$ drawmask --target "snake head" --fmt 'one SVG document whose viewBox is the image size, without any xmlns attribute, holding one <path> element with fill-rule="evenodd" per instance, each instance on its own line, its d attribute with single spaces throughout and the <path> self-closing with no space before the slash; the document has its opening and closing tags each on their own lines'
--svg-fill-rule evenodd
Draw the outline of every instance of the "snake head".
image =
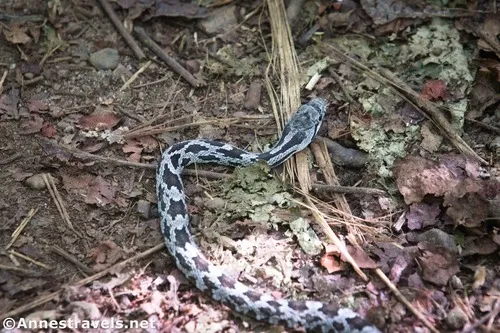
<svg viewBox="0 0 500 333">
<path fill-rule="evenodd" d="M 302 105 L 293 116 L 289 121 L 285 127 L 285 133 L 286 131 L 286 127 L 293 131 L 300 131 L 308 132 L 312 130 L 314 132 L 313 136 L 317 133 L 325 116 L 327 104 L 325 100 L 321 98 L 314 98 L 307 103 Z"/>
</svg>

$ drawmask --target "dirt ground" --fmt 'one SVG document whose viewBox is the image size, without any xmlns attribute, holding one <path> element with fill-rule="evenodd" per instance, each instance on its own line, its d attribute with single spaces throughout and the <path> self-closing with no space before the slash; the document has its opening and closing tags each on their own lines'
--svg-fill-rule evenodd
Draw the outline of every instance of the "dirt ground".
<svg viewBox="0 0 500 333">
<path fill-rule="evenodd" d="M 0 314 L 7 317 L 55 320 L 142 320 L 150 326 L 135 331 L 190 332 L 276 332 L 284 330 L 239 315 L 195 289 L 183 276 L 164 247 L 157 215 L 154 166 L 162 151 L 174 142 L 198 138 L 218 140 L 254 151 L 265 149 L 277 139 L 277 129 L 264 78 L 271 35 L 266 7 L 259 2 L 234 3 L 238 25 L 233 31 L 211 34 L 208 19 L 197 18 L 225 7 L 187 7 L 174 0 L 168 10 L 178 10 L 177 17 L 164 17 L 153 11 L 134 11 L 134 1 L 111 2 L 122 21 L 142 25 L 153 39 L 196 78 L 203 77 L 206 85 L 194 87 L 139 43 L 148 58 L 139 60 L 98 4 L 91 1 L 34 1 L 8 0 L 0 5 L 0 78 L 4 72 L 0 92 Z M 470 101 L 459 131 L 452 119 L 449 126 L 462 135 L 474 154 L 458 148 L 424 116 L 406 101 L 389 102 L 394 94 L 339 61 L 327 60 L 330 67 L 312 90 L 302 89 L 302 102 L 318 95 L 329 102 L 328 114 L 319 135 L 327 140 L 330 153 L 341 157 L 340 165 L 332 156 L 340 184 L 366 190 L 344 194 L 354 217 L 338 212 L 334 207 L 339 194 L 315 189 L 311 192 L 318 206 L 370 280 L 366 283 L 346 262 L 303 204 L 299 192 L 269 176 L 263 167 L 241 172 L 218 166 L 199 166 L 184 179 L 193 233 L 207 257 L 246 284 L 280 297 L 333 301 L 355 309 L 386 332 L 448 332 L 499 332 L 500 297 L 498 166 L 500 103 L 499 27 L 484 30 L 496 39 L 489 50 L 468 44 L 472 38 L 488 42 L 486 36 L 476 36 L 473 24 L 456 33 L 472 68 L 469 80 L 446 80 L 446 90 L 430 71 L 397 73 L 429 103 L 444 103 L 441 110 L 451 107 L 446 102 Z M 336 36 L 367 40 L 386 52 L 387 33 L 376 22 L 367 1 L 339 3 L 305 3 L 303 15 L 292 28 L 297 45 L 298 60 L 305 71 L 314 67 L 326 57 L 324 44 Z M 412 41 L 409 31 L 431 23 L 424 7 L 419 15 L 395 19 L 407 28 L 384 25 L 400 41 Z M 374 269 L 380 269 L 429 323 L 423 323 L 393 294 Z M 314 184 L 326 184 L 328 178 L 317 159 L 308 169 Z M 343 47 L 359 55 L 358 61 L 371 61 L 380 55 L 375 51 L 365 57 L 365 43 Z M 314 42 L 306 33 L 318 30 L 324 41 Z M 390 67 L 392 57 L 389 51 L 379 63 Z M 486 15 L 474 17 L 474 25 L 489 22 Z M 375 104 L 394 113 L 371 113 Z M 454 17 L 450 21 L 454 29 L 464 22 Z M 434 33 L 446 25 L 433 20 Z M 277 200 L 253 205 L 263 197 Z M 279 88 L 280 81 L 274 76 L 270 82 Z M 333 138 L 345 148 L 336 148 Z"/>
</svg>

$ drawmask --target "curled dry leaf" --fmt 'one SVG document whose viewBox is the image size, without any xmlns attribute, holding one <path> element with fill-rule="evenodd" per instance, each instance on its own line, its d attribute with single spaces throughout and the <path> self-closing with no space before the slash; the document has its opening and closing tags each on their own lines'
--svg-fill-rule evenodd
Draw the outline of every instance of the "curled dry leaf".
<svg viewBox="0 0 500 333">
<path fill-rule="evenodd" d="M 78 122 L 82 129 L 87 130 L 94 130 L 99 131 L 110 130 L 119 123 L 120 119 L 116 113 L 108 109 L 112 108 L 105 107 L 101 107 L 96 109 L 96 111 L 89 115 L 81 117 Z"/>
<path fill-rule="evenodd" d="M 30 112 L 38 112 L 45 111 L 49 110 L 49 106 L 47 102 L 43 100 L 31 100 L 28 104 L 28 106 L 27 106 Z"/>
<path fill-rule="evenodd" d="M 6 40 L 14 44 L 25 44 L 31 41 L 31 39 L 27 34 L 28 28 L 26 27 L 22 27 L 17 24 L 15 24 L 10 27 L 10 29 L 3 29 L 3 32 Z"/>
<path fill-rule="evenodd" d="M 449 279 L 454 275 L 460 271 L 458 261 L 456 255 L 448 251 L 444 248 L 435 248 L 431 251 L 424 251 L 422 256 L 419 258 L 419 262 L 422 268 L 422 279 L 440 286 L 446 285 Z"/>
<path fill-rule="evenodd" d="M 409 156 L 399 161 L 394 169 L 397 185 L 407 204 L 420 203 L 426 195 L 430 195 L 443 198 L 442 204 L 447 209 L 446 213 L 452 219 L 455 224 L 470 227 L 478 226 L 488 215 L 488 200 L 495 197 L 499 193 L 500 183 L 494 178 L 488 179 L 484 177 L 485 173 L 478 162 L 464 156 L 450 154 L 442 157 L 438 162 L 415 156 Z"/>
<path fill-rule="evenodd" d="M 111 240 L 107 240 L 102 242 L 96 247 L 90 251 L 89 255 L 94 259 L 97 264 L 92 268 L 96 271 L 101 270 L 117 262 L 124 257 L 125 251 L 115 243 Z"/>
<path fill-rule="evenodd" d="M 346 269 L 347 265 L 344 263 L 348 261 L 340 252 L 336 246 L 329 243 L 326 247 L 326 252 L 320 260 L 321 265 L 327 269 L 329 273 L 330 273 Z M 365 268 L 372 269 L 380 267 L 376 262 L 372 260 L 364 250 L 360 248 L 351 246 L 347 246 L 347 250 L 351 256 L 360 268 Z M 340 256 L 341 261 L 337 258 Z"/>
<path fill-rule="evenodd" d="M 71 176 L 66 174 L 62 174 L 64 188 L 68 191 L 75 191 L 84 196 L 85 200 L 85 203 L 90 204 L 104 205 L 112 203 L 115 203 L 122 206 L 121 199 L 116 197 L 117 192 L 117 188 L 101 177 L 99 176 L 95 177 L 89 174 L 76 176 Z"/>
<path fill-rule="evenodd" d="M 149 152 L 153 152 L 158 145 L 157 141 L 153 137 L 149 136 L 145 136 L 128 140 L 126 142 L 122 149 L 124 153 L 131 153 L 128 158 L 129 161 L 139 162 L 141 158 L 142 151 Z"/>
<path fill-rule="evenodd" d="M 436 203 L 431 204 L 421 203 L 416 203 L 411 205 L 409 211 L 406 215 L 407 222 L 408 228 L 412 230 L 417 230 L 429 226 L 435 225 L 437 221 L 438 216 L 440 213 L 440 206 Z"/>
<path fill-rule="evenodd" d="M 32 134 L 40 132 L 43 126 L 44 120 L 43 118 L 37 115 L 32 115 L 28 120 L 24 121 L 20 124 L 20 129 L 19 133 L 22 134 Z"/>
</svg>

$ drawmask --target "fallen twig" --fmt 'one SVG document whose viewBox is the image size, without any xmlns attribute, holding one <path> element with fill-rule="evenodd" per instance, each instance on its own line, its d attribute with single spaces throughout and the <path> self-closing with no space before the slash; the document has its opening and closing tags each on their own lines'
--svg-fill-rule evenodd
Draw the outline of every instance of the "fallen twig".
<svg viewBox="0 0 500 333">
<path fill-rule="evenodd" d="M 11 266 L 0 264 L 0 270 L 4 270 L 13 272 L 15 274 L 24 276 L 29 277 L 41 277 L 50 276 L 51 274 L 40 273 L 32 270 L 29 270 L 13 266 Z"/>
<path fill-rule="evenodd" d="M 426 327 L 430 330 L 435 333 L 440 333 L 427 319 L 424 315 L 415 308 L 397 288 L 379 268 L 374 270 L 379 277 L 389 288 L 393 292 L 397 299 L 407 307 Z"/>
<path fill-rule="evenodd" d="M 5 70 L 1 78 L 0 79 L 0 95 L 3 91 L 3 85 L 8 73 L 8 70 Z"/>
<path fill-rule="evenodd" d="M 0 165 L 3 165 L 8 164 L 19 158 L 23 156 L 23 152 L 18 152 L 20 153 L 16 153 L 2 160 L 0 160 Z"/>
<path fill-rule="evenodd" d="M 50 245 L 50 250 L 58 254 L 63 257 L 67 260 L 75 265 L 80 269 L 86 274 L 88 275 L 93 274 L 96 272 L 84 264 L 80 262 L 77 258 L 72 255 L 68 253 L 63 249 L 56 245 L 52 245 L 51 247 Z"/>
<path fill-rule="evenodd" d="M 32 208 L 27 215 L 11 235 L 11 240 L 7 245 L 4 250 L 8 250 L 15 242 L 26 226 L 27 224 L 36 213 L 38 210 L 38 208 Z"/>
<path fill-rule="evenodd" d="M 39 15 L 19 15 L 4 13 L 0 13 L 0 21 L 5 21 L 24 22 L 28 22 L 26 21 L 35 22 L 42 22 L 46 20 L 45 16 Z"/>
<path fill-rule="evenodd" d="M 32 263 L 37 266 L 41 267 L 48 270 L 50 270 L 53 268 L 48 265 L 34 259 L 26 255 L 13 250 L 9 250 L 8 253 L 15 256 L 23 259 Z"/>
<path fill-rule="evenodd" d="M 117 30 L 121 35 L 139 60 L 146 58 L 145 54 L 129 32 L 125 28 L 122 24 L 120 20 L 107 0 L 98 0 L 104 10 Z"/>
<path fill-rule="evenodd" d="M 465 117 L 465 120 L 472 123 L 484 128 L 490 130 L 499 135 L 500 135 L 500 128 L 485 123 L 471 118 Z"/>
<path fill-rule="evenodd" d="M 66 285 L 62 286 L 59 290 L 48 295 L 43 296 L 38 298 L 33 301 L 19 307 L 13 310 L 3 314 L 0 314 L 0 321 L 6 318 L 13 317 L 17 316 L 23 313 L 53 300 L 57 298 L 68 288 L 73 287 L 77 288 L 85 285 L 107 275 L 107 274 L 115 272 L 127 265 L 135 261 L 146 257 L 164 248 L 164 243 L 161 243 L 147 250 L 121 262 L 93 275 L 83 279 L 75 283 L 70 285 Z"/>
<path fill-rule="evenodd" d="M 131 83 L 135 81 L 141 73 L 143 73 L 152 63 L 152 61 L 148 61 L 127 80 L 119 90 L 121 92 L 131 85 Z"/>
<path fill-rule="evenodd" d="M 178 74 L 182 76 L 186 81 L 194 87 L 199 87 L 207 84 L 200 78 L 196 78 L 190 73 L 174 59 L 165 53 L 162 48 L 158 45 L 149 37 L 144 29 L 138 26 L 134 27 L 134 32 L 141 42 L 145 44 L 149 48 L 161 59 L 169 66 Z"/>
<path fill-rule="evenodd" d="M 56 207 L 60 214 L 63 221 L 65 221 L 70 230 L 74 232 L 76 236 L 80 238 L 84 238 L 82 234 L 75 229 L 72 223 L 68 213 L 65 207 L 62 199 L 59 193 L 51 175 L 49 174 L 43 174 L 42 178 L 56 206 Z"/>
<path fill-rule="evenodd" d="M 351 194 L 362 195 L 386 195 L 387 193 L 382 190 L 374 188 L 360 187 L 349 186 L 333 185 L 316 184 L 312 184 L 313 189 L 317 192 L 320 191 L 327 191 L 335 193 Z"/>
<path fill-rule="evenodd" d="M 485 323 L 490 320 L 494 319 L 500 312 L 500 302 L 498 299 L 495 306 L 489 313 L 488 313 L 470 326 L 466 329 L 462 330 L 462 332 L 460 333 L 470 333 L 475 332 L 477 328 Z"/>
<path fill-rule="evenodd" d="M 328 72 L 334 79 L 335 80 L 342 91 L 347 101 L 352 104 L 355 105 L 357 104 L 351 96 L 349 92 L 344 84 L 341 79 L 339 75 L 332 69 L 334 68 L 329 68 Z"/>
</svg>

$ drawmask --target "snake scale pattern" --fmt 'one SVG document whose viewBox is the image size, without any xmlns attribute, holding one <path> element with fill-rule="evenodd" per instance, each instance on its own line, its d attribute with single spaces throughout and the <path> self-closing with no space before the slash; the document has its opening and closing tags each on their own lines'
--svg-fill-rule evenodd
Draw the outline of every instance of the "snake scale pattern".
<svg viewBox="0 0 500 333">
<path fill-rule="evenodd" d="M 175 260 L 177 266 L 198 289 L 209 294 L 215 300 L 219 301 L 240 313 L 261 321 L 266 321 L 272 324 L 280 324 L 292 328 L 302 328 L 309 332 L 361 332 L 366 333 L 379 332 L 377 328 L 348 308 L 340 308 L 335 305 L 312 301 L 292 301 L 276 298 L 268 294 L 263 294 L 252 289 L 225 274 L 220 267 L 213 265 L 204 255 L 194 241 L 189 229 L 189 218 L 181 175 L 183 168 L 194 163 L 211 163 L 230 166 L 247 166 L 259 160 L 264 160 L 272 167 L 280 165 L 295 153 L 305 148 L 315 137 L 326 112 L 326 103 L 323 99 L 315 98 L 306 104 L 302 105 L 286 125 L 278 143 L 268 151 L 260 154 L 249 152 L 224 143 L 205 140 L 193 140 L 176 143 L 163 152 L 157 171 L 157 187 L 158 207 L 161 223 L 161 229 L 168 250 Z"/>
</svg>

